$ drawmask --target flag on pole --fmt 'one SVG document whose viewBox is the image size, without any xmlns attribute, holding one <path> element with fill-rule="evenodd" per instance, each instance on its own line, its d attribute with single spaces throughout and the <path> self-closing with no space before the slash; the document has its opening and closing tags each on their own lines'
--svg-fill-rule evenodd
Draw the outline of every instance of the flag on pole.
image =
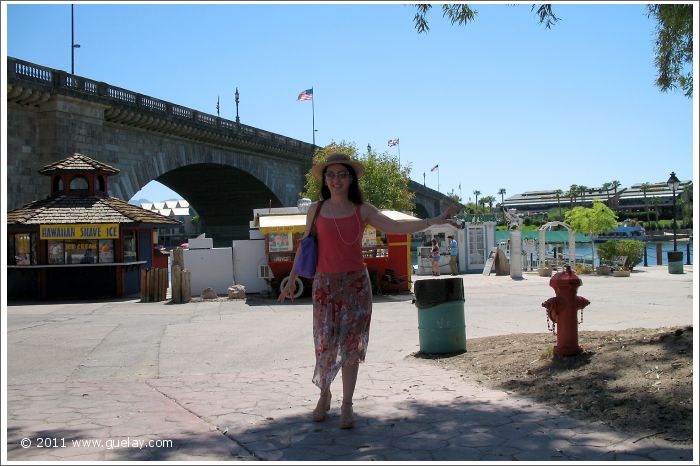
<svg viewBox="0 0 700 466">
<path fill-rule="evenodd" d="M 302 91 L 299 95 L 297 99 L 299 101 L 312 100 L 313 98 L 313 88 Z"/>
<path fill-rule="evenodd" d="M 220 115 L 220 103 L 219 96 L 217 96 L 217 106 L 216 104 L 217 115 Z"/>
<path fill-rule="evenodd" d="M 439 164 L 436 164 L 431 170 L 431 172 L 435 172 L 435 171 L 439 170 Z"/>
<path fill-rule="evenodd" d="M 392 139 L 388 140 L 388 146 L 394 146 L 399 144 L 399 140 L 398 138 L 396 139 Z"/>
</svg>

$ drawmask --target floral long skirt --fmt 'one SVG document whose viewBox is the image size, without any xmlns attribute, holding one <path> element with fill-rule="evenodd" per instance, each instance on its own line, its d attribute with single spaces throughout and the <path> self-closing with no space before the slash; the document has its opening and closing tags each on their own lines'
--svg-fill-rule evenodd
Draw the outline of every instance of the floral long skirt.
<svg viewBox="0 0 700 466">
<path fill-rule="evenodd" d="M 372 290 L 368 270 L 364 270 L 344 273 L 329 273 L 317 272 L 314 278 L 312 291 L 313 301 L 313 329 L 316 363 L 312 382 L 322 389 L 328 388 L 340 369 L 345 363 L 364 362 L 368 343 L 372 308 Z"/>
</svg>

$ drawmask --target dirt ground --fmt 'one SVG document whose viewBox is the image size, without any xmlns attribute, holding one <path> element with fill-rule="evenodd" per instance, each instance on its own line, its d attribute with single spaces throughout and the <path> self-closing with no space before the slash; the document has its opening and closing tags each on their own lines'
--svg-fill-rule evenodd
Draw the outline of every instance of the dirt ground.
<svg viewBox="0 0 700 466">
<path fill-rule="evenodd" d="M 467 340 L 467 352 L 453 355 L 432 355 L 418 352 L 412 355 L 422 361 L 461 372 L 465 378 L 488 387 L 528 397 L 542 403 L 554 405 L 576 418 L 600 421 L 614 428 L 643 437 L 656 437 L 683 444 L 692 444 L 693 424 L 692 390 L 693 368 L 693 327 L 689 326 L 657 329 L 630 329 L 618 331 L 579 331 L 579 343 L 584 352 L 579 355 L 565 358 L 553 357 L 552 347 L 556 344 L 556 336 L 551 333 L 521 334 L 479 338 Z"/>
</svg>

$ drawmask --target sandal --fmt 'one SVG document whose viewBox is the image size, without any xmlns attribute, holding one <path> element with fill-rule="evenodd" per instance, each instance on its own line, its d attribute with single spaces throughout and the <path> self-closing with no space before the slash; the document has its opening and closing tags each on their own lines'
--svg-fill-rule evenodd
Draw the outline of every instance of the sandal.
<svg viewBox="0 0 700 466">
<path fill-rule="evenodd" d="M 343 401 L 341 407 L 340 425 L 338 426 L 342 429 L 350 429 L 354 427 L 354 424 L 352 402 L 347 402 Z"/>
<path fill-rule="evenodd" d="M 332 396 L 330 391 L 328 391 L 326 396 L 324 393 L 321 394 L 318 402 L 316 407 L 313 411 L 313 420 L 316 422 L 323 422 L 326 418 L 326 413 L 330 410 L 331 400 Z"/>
</svg>

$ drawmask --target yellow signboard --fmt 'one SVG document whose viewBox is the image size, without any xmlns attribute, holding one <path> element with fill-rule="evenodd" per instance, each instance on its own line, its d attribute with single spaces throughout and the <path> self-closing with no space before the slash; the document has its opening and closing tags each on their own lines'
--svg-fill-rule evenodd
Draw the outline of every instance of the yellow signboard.
<svg viewBox="0 0 700 466">
<path fill-rule="evenodd" d="M 40 240 L 59 240 L 82 239 L 119 239 L 119 224 L 54 224 L 40 225 Z"/>
</svg>

